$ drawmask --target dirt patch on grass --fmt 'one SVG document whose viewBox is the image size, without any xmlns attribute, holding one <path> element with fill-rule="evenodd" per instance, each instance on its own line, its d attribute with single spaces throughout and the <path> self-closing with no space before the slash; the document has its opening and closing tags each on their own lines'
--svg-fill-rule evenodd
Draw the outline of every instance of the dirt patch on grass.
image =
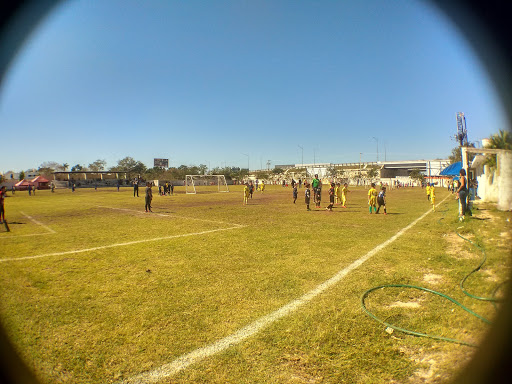
<svg viewBox="0 0 512 384">
<path fill-rule="evenodd" d="M 423 280 L 429 283 L 430 284 L 436 285 L 440 283 L 442 279 L 442 276 L 440 275 L 435 274 L 431 273 L 428 273 L 424 275 Z"/>
<path fill-rule="evenodd" d="M 418 308 L 421 306 L 419 302 L 415 301 L 411 302 L 405 302 L 397 301 L 395 302 L 390 304 L 389 307 L 391 308 L 395 307 L 406 308 Z"/>
<path fill-rule="evenodd" d="M 457 259 L 474 259 L 479 257 L 479 256 L 467 250 L 465 246 L 466 241 L 459 236 L 455 233 L 448 233 L 444 235 L 444 238 L 447 242 L 446 253 L 451 256 Z M 469 239 L 469 236 L 465 236 L 465 237 Z"/>
<path fill-rule="evenodd" d="M 439 350 L 435 347 L 428 350 L 421 348 L 417 350 L 402 345 L 399 350 L 403 354 L 407 356 L 420 366 L 405 382 L 407 384 L 433 384 L 449 382 L 456 377 L 457 373 L 464 367 L 472 356 L 473 350 L 467 350 L 459 352 L 448 351 L 443 348 Z"/>
<path fill-rule="evenodd" d="M 304 355 L 300 353 L 296 353 L 292 354 L 285 354 L 282 358 L 281 366 L 282 372 L 280 375 L 281 379 L 279 382 L 286 383 L 301 383 L 314 384 L 323 382 L 323 377 L 321 376 L 312 375 L 309 371 L 312 366 L 307 355 Z"/>
</svg>

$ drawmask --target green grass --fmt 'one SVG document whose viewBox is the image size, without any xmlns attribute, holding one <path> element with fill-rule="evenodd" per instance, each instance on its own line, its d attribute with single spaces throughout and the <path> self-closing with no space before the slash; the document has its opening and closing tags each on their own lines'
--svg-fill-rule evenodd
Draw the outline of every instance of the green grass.
<svg viewBox="0 0 512 384">
<path fill-rule="evenodd" d="M 215 342 L 310 291 L 387 239 L 431 208 L 420 188 L 388 191 L 388 215 L 368 215 L 365 189 L 352 188 L 346 209 L 306 211 L 301 192 L 294 206 L 290 188 L 267 186 L 263 194 L 256 192 L 248 207 L 242 205 L 242 187 L 234 185 L 229 193 L 185 195 L 179 187 L 175 196 L 154 196 L 153 213 L 143 213 L 144 197 L 134 198 L 131 190 L 69 190 L 38 191 L 36 197 L 20 192 L 5 201 L 11 232 L 0 232 L 0 259 L 19 259 L 0 263 L 0 319 L 23 358 L 43 382 L 95 383 L 116 382 L 161 366 L 193 350 Z M 483 205 L 474 215 L 485 219 L 458 223 L 456 202 L 451 197 L 398 239 L 341 281 L 295 312 L 274 323 L 252 337 L 161 382 L 190 383 L 379 383 L 404 382 L 430 374 L 430 379 L 449 380 L 475 352 L 471 347 L 384 331 L 384 327 L 366 315 L 359 304 L 362 293 L 373 286 L 390 283 L 421 285 L 448 294 L 490 320 L 496 315 L 491 304 L 467 298 L 458 287 L 460 281 L 482 258 L 477 250 L 454 235 L 455 229 L 486 248 L 488 259 L 482 270 L 467 280 L 466 289 L 485 296 L 510 274 L 509 243 L 511 215 Z M 489 327 L 439 298 L 408 290 L 388 289 L 370 294 L 367 307 L 387 321 L 414 330 L 478 343 Z M 441 202 L 448 192 L 438 189 L 436 202 Z M 419 303 L 419 308 L 402 308 L 400 303 Z M 322 206 L 328 205 L 325 191 Z M 40 255 L 45 257 L 20 259 Z"/>
</svg>

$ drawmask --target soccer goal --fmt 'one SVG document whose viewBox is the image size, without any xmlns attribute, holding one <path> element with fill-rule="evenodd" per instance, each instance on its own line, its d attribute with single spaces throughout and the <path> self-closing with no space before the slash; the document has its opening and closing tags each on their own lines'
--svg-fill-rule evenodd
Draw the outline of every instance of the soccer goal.
<svg viewBox="0 0 512 384">
<path fill-rule="evenodd" d="M 187 194 L 205 193 L 212 192 L 230 192 L 224 175 L 186 175 L 185 185 Z"/>
</svg>

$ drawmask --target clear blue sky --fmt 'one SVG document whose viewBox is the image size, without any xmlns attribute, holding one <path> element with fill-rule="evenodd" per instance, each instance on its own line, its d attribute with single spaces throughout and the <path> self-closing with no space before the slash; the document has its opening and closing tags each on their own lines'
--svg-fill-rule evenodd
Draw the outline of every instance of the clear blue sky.
<svg viewBox="0 0 512 384">
<path fill-rule="evenodd" d="M 503 109 L 484 70 L 455 27 L 428 2 L 407 0 L 329 1 L 260 0 L 248 1 L 134 1 L 126 0 L 88 1 L 64 1 L 37 28 L 13 62 L 0 93 L 0 125 L 2 132 L 0 171 L 36 168 L 45 161 L 85 165 L 104 158 L 110 167 L 127 155 L 152 166 L 154 157 L 169 158 L 172 165 L 246 166 L 249 159 L 251 169 L 265 168 L 268 159 L 272 165 L 301 163 L 303 150 L 304 162 L 358 162 L 360 151 L 364 161 L 376 161 L 378 144 L 380 160 L 392 160 L 446 158 L 456 143 L 451 137 L 456 133 L 456 112 L 466 113 L 469 141 L 476 141 L 507 127 Z"/>
</svg>

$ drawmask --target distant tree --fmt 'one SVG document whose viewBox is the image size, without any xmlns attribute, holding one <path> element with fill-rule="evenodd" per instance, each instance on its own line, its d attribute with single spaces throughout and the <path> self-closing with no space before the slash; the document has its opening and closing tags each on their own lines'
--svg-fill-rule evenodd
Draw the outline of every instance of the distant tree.
<svg viewBox="0 0 512 384">
<path fill-rule="evenodd" d="M 367 176 L 369 179 L 373 179 L 379 176 L 379 172 L 378 167 L 371 167 L 371 168 L 367 170 Z"/>
<path fill-rule="evenodd" d="M 201 174 L 206 175 L 207 173 L 208 167 L 206 165 L 202 164 L 201 164 L 196 168 L 198 168 L 199 174 Z"/>
<path fill-rule="evenodd" d="M 270 175 L 268 171 L 256 171 L 255 173 L 255 177 L 258 179 L 266 180 L 269 179 Z"/>
<path fill-rule="evenodd" d="M 460 146 L 456 147 L 451 150 L 451 154 L 448 158 L 451 164 L 462 161 L 462 158 L 461 151 Z M 470 162 L 474 159 L 475 155 L 470 153 L 468 156 Z M 468 146 L 474 148 L 476 144 L 472 143 L 469 143 Z"/>
<path fill-rule="evenodd" d="M 500 129 L 498 134 L 494 134 L 489 137 L 489 144 L 487 148 L 493 149 L 497 149 L 512 150 L 512 137 L 509 132 L 501 130 Z M 496 169 L 497 167 L 497 157 L 494 153 L 486 156 L 485 164 L 491 168 Z"/>
<path fill-rule="evenodd" d="M 19 180 L 23 180 L 25 178 L 25 174 L 24 171 L 21 171 L 19 174 Z"/>
<path fill-rule="evenodd" d="M 47 167 L 39 167 L 37 171 L 38 171 L 39 174 L 44 176 L 49 178 L 54 171 L 54 169 Z"/>
<path fill-rule="evenodd" d="M 38 170 L 41 169 L 51 169 L 53 173 L 53 171 L 62 171 L 63 169 L 63 165 L 54 161 L 46 161 L 41 164 Z"/>
<path fill-rule="evenodd" d="M 409 177 L 414 180 L 416 180 L 419 182 L 423 182 L 424 178 L 424 177 L 423 173 L 419 170 L 418 169 L 414 169 L 409 173 Z"/>
<path fill-rule="evenodd" d="M 63 171 L 66 171 L 68 169 L 69 165 L 68 163 L 63 163 L 62 166 Z"/>
<path fill-rule="evenodd" d="M 277 168 L 277 167 L 273 169 L 272 172 L 272 173 L 276 175 L 283 174 L 284 172 L 285 171 L 281 168 Z"/>
<path fill-rule="evenodd" d="M 101 171 L 105 170 L 107 164 L 105 160 L 99 159 L 88 165 L 88 168 L 92 171 Z"/>
<path fill-rule="evenodd" d="M 137 175 L 144 174 L 147 168 L 142 162 L 134 160 L 132 157 L 126 157 L 120 160 L 116 166 L 110 168 L 110 171 L 117 172 L 126 172 L 128 177 L 128 178 L 132 179 L 131 178 Z"/>
<path fill-rule="evenodd" d="M 78 171 L 82 171 L 83 169 L 83 167 L 79 164 L 77 164 L 75 165 L 71 168 L 72 173 L 73 172 Z"/>
<path fill-rule="evenodd" d="M 331 178 L 335 178 L 337 175 L 337 171 L 336 167 L 332 166 L 328 166 L 330 167 L 327 167 L 326 172 L 327 176 Z"/>
</svg>

